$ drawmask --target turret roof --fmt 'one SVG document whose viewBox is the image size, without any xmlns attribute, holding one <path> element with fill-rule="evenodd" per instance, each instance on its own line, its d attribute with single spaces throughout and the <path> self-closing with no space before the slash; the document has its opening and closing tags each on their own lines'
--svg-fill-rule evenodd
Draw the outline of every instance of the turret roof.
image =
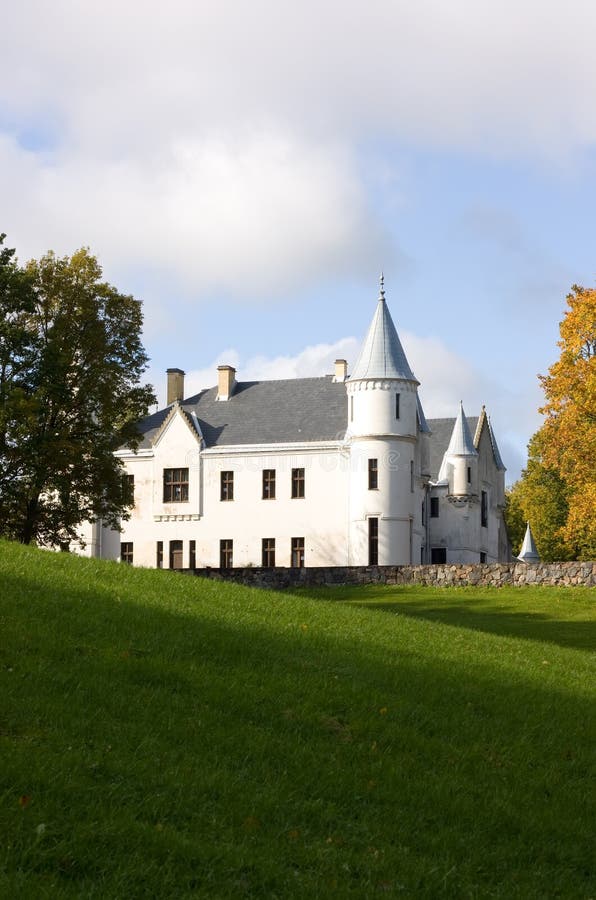
<svg viewBox="0 0 596 900">
<path fill-rule="evenodd" d="M 411 381 L 418 383 L 409 365 L 385 300 L 384 283 L 383 276 L 381 276 L 381 289 L 377 307 L 357 361 L 350 376 L 351 381 L 366 379 L 397 379 Z"/>
<path fill-rule="evenodd" d="M 528 563 L 536 563 L 540 561 L 540 557 L 538 553 L 529 522 L 527 522 L 526 530 L 521 550 L 519 556 L 517 557 L 520 561 Z"/>
<path fill-rule="evenodd" d="M 458 414 L 454 424 L 452 435 L 445 455 L 462 456 L 477 456 L 478 452 L 474 444 L 464 411 L 461 400 Z"/>
</svg>

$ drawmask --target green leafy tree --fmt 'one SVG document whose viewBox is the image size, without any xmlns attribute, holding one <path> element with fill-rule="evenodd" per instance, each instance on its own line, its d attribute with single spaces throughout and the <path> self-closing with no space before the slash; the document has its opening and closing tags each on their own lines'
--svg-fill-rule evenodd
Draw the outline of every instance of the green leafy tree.
<svg viewBox="0 0 596 900">
<path fill-rule="evenodd" d="M 514 557 L 519 554 L 525 532 L 526 522 L 530 521 L 539 554 L 544 561 L 566 560 L 575 558 L 578 549 L 566 539 L 563 532 L 568 514 L 567 487 L 556 469 L 545 464 L 543 459 L 544 431 L 540 430 L 533 437 L 528 446 L 528 463 L 520 478 L 507 493 L 506 508 L 506 520 Z"/>
<path fill-rule="evenodd" d="M 575 285 L 567 298 L 568 306 L 560 326 L 560 358 L 550 367 L 548 375 L 541 378 L 545 394 L 543 437 L 542 451 L 545 464 L 557 471 L 565 483 L 567 491 L 568 513 L 563 529 L 563 535 L 568 544 L 576 548 L 578 559 L 596 559 L 596 405 L 596 289 L 588 289 Z"/>
<path fill-rule="evenodd" d="M 119 518 L 127 516 L 127 499 L 122 489 L 122 465 L 113 452 L 123 444 L 134 447 L 139 440 L 135 425 L 155 399 L 152 388 L 139 382 L 148 362 L 141 341 L 142 316 L 140 303 L 101 280 L 102 272 L 97 260 L 84 248 L 69 257 L 58 258 L 51 252 L 19 270 L 12 251 L 4 251 L 0 266 L 0 311 L 6 324 L 0 336 L 0 531 L 21 542 L 64 547 L 77 538 L 80 523 L 100 518 L 108 525 L 117 527 Z"/>
<path fill-rule="evenodd" d="M 596 289 L 588 289 L 575 285 L 567 298 L 568 307 L 560 326 L 560 357 L 549 369 L 548 376 L 539 376 L 545 393 L 545 406 L 540 410 L 545 416 L 544 424 L 528 444 L 528 464 L 520 479 L 508 493 L 506 515 L 514 552 L 519 538 L 520 521 L 530 520 L 539 553 L 544 560 L 596 559 L 596 365 Z"/>
</svg>

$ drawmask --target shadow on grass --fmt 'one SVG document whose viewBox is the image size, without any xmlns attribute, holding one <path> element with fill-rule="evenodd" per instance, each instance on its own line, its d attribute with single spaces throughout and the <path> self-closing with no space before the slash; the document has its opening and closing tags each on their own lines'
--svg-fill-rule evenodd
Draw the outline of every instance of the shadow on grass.
<svg viewBox="0 0 596 900">
<path fill-rule="evenodd" d="M 3 732 L 10 753 L 0 771 L 2 827 L 12 836 L 4 870 L 51 888 L 69 883 L 105 896 L 184 896 L 200 889 L 202 896 L 370 896 L 382 891 L 401 896 L 549 896 L 553 884 L 565 884 L 568 897 L 590 895 L 590 844 L 584 807 L 589 777 L 587 726 L 592 711 L 586 698 L 531 680 L 510 681 L 494 666 L 449 661 L 409 653 L 395 628 L 395 653 L 365 644 L 357 633 L 316 634 L 316 621 L 288 620 L 286 602 L 271 596 L 272 614 L 265 622 L 260 609 L 234 617 L 200 600 L 202 585 L 196 581 L 197 614 L 126 602 L 127 572 L 121 574 L 122 601 L 116 602 L 114 584 L 47 588 L 33 573 L 3 580 L 8 632 L 0 663 L 11 663 Z M 31 792 L 31 827 L 14 796 Z M 394 610 L 420 619 L 416 603 Z M 48 823 L 42 840 L 37 822 Z M 179 586 L 163 581 L 164 592 Z"/>
<path fill-rule="evenodd" d="M 540 611 L 529 611 L 524 604 L 524 609 L 503 603 L 495 609 L 500 597 L 495 592 L 489 602 L 482 598 L 476 599 L 463 593 L 455 603 L 446 588 L 445 599 L 437 597 L 437 591 L 430 592 L 427 598 L 417 590 L 418 599 L 412 599 L 412 590 L 400 588 L 366 588 L 340 587 L 306 589 L 299 591 L 300 595 L 389 613 L 497 635 L 550 643 L 563 647 L 585 650 L 596 650 L 596 617 L 566 620 L 561 618 L 555 605 L 552 614 Z M 596 608 L 596 591 L 593 603 Z"/>
</svg>

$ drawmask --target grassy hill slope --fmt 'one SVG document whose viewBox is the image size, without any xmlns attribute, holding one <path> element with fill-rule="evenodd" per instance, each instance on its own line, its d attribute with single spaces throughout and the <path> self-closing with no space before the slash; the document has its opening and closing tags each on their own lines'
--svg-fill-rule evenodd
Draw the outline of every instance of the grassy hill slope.
<svg viewBox="0 0 596 900">
<path fill-rule="evenodd" d="M 270 593 L 176 575 L 78 559 L 0 542 L 0 897 L 182 897 L 594 897 L 596 890 L 592 861 L 590 793 L 593 787 L 594 687 L 590 653 L 595 632 L 593 590 L 433 591 L 427 588 L 376 588 L 317 591 L 317 596 Z"/>
</svg>

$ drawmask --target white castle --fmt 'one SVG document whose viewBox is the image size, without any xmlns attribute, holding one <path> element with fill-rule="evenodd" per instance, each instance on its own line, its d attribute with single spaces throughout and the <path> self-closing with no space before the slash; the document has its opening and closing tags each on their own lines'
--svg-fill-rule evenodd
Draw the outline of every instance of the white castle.
<svg viewBox="0 0 596 900">
<path fill-rule="evenodd" d="M 100 521 L 84 529 L 88 554 L 149 567 L 182 568 L 265 566 L 343 566 L 497 562 L 511 559 L 503 514 L 505 469 L 484 406 L 477 418 L 466 418 L 461 403 L 456 418 L 426 420 L 418 395 L 419 383 L 410 368 L 388 309 L 382 279 L 380 297 L 358 359 L 350 374 L 345 360 L 336 360 L 334 376 L 252 382 L 237 381 L 232 366 L 218 366 L 218 385 L 185 399 L 183 370 L 168 369 L 167 407 L 145 418 L 139 425 L 143 438 L 136 452 L 124 448 L 119 451 L 134 504 L 120 534 L 102 527 Z"/>
</svg>

